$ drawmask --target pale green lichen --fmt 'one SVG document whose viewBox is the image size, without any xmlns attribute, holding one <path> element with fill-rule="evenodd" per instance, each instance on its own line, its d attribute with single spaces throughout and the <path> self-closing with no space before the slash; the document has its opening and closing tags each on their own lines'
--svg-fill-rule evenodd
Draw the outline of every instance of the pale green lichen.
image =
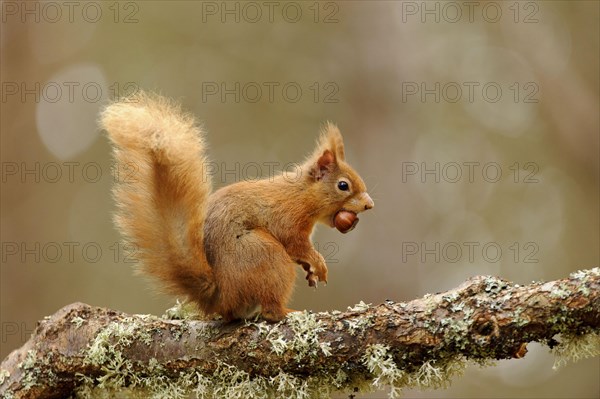
<svg viewBox="0 0 600 399">
<path fill-rule="evenodd" d="M 459 359 L 451 359 L 446 361 L 428 361 L 422 364 L 417 371 L 406 375 L 408 379 L 406 386 L 421 389 L 430 389 L 447 388 L 453 376 L 460 375 L 463 373 L 466 366 L 466 362 Z"/>
<path fill-rule="evenodd" d="M 590 292 L 589 288 L 586 285 L 582 284 L 583 285 L 579 285 L 578 289 L 578 293 L 579 292 L 585 296 L 589 296 Z"/>
<path fill-rule="evenodd" d="M 397 368 L 396 364 L 393 359 L 388 353 L 390 347 L 380 344 L 375 344 L 367 348 L 363 361 L 369 372 L 375 377 L 372 383 L 375 388 L 384 389 L 387 385 L 391 389 L 389 394 L 390 398 L 395 398 L 399 396 L 401 392 L 401 382 L 405 377 L 405 373 Z"/>
<path fill-rule="evenodd" d="M 380 344 L 376 344 L 368 347 L 362 361 L 372 375 L 375 377 L 372 382 L 373 386 L 379 389 L 383 389 L 388 385 L 390 389 L 389 394 L 389 398 L 395 398 L 400 396 L 402 388 L 411 388 L 428 389 L 443 388 L 447 387 L 452 377 L 463 373 L 466 363 L 460 356 L 453 357 L 442 361 L 428 361 L 424 363 L 415 371 L 409 373 L 399 369 L 390 353 L 389 347 Z"/>
<path fill-rule="evenodd" d="M 214 396 L 219 397 L 237 399 L 242 399 L 248 396 L 249 393 L 257 393 L 259 392 L 266 393 L 267 387 L 265 384 L 265 379 L 253 378 L 246 372 L 234 366 L 223 363 L 221 363 L 215 373 L 215 378 L 222 381 L 230 381 L 232 384 L 216 384 L 212 392 Z"/>
<path fill-rule="evenodd" d="M 299 399 L 302 398 L 310 398 L 310 390 L 308 385 L 308 381 L 302 381 L 298 378 L 293 376 L 286 373 L 280 373 L 269 381 L 272 385 L 276 392 L 283 397 L 295 397 Z"/>
<path fill-rule="evenodd" d="M 126 347 L 131 345 L 135 336 L 134 334 L 137 328 L 136 324 L 132 322 L 112 322 L 98 333 L 87 351 L 86 358 L 86 362 L 93 364 L 103 364 L 114 358 L 115 350 L 117 346 Z"/>
<path fill-rule="evenodd" d="M 600 268 L 596 267 L 588 270 L 581 270 L 571 273 L 570 277 L 574 279 L 582 280 L 582 284 L 578 284 L 578 289 L 577 287 L 578 292 L 579 292 L 585 296 L 589 296 L 590 292 L 589 287 L 585 283 L 589 277 L 596 276 L 600 276 Z"/>
<path fill-rule="evenodd" d="M 560 338 L 560 343 L 552 349 L 552 353 L 556 356 L 553 368 L 556 369 L 564 365 L 570 361 L 574 362 L 591 357 L 600 356 L 600 333 L 592 332 L 584 335 L 562 334 Z"/>
<path fill-rule="evenodd" d="M 554 298 L 564 299 L 568 298 L 571 294 L 572 293 L 568 290 L 564 288 L 559 286 L 554 289 L 550 292 L 550 296 Z"/>
<path fill-rule="evenodd" d="M 257 331 L 257 338 L 259 342 L 265 340 L 271 344 L 271 350 L 278 355 L 282 355 L 288 348 L 288 342 L 285 337 L 283 331 L 280 327 L 280 323 L 273 325 L 264 321 L 259 323 L 246 321 L 245 325 L 256 327 Z M 250 344 L 250 348 L 255 348 L 258 342 L 255 341 Z"/>
<path fill-rule="evenodd" d="M 43 381 L 45 386 L 52 386 L 56 381 L 56 376 L 48 366 L 52 363 L 53 353 L 51 352 L 47 353 L 45 357 L 39 357 L 37 350 L 28 350 L 23 361 L 16 366 L 22 370 L 23 370 L 22 383 L 25 392 L 37 385 L 39 381 Z"/>
<path fill-rule="evenodd" d="M 369 309 L 371 305 L 370 303 L 368 304 L 367 304 L 362 301 L 361 301 L 353 307 L 348 307 L 348 310 L 351 311 L 356 312 L 365 311 Z"/>
<path fill-rule="evenodd" d="M 272 351 L 278 355 L 282 355 L 288 348 L 288 342 L 285 338 L 282 331 L 276 327 L 268 333 L 266 339 L 271 343 L 272 347 Z"/>
<path fill-rule="evenodd" d="M 97 378 L 98 386 L 100 388 L 109 388 L 112 386 L 124 386 L 130 375 L 136 378 L 138 378 L 133 371 L 133 363 L 129 360 L 123 358 L 122 352 L 115 350 L 112 356 L 110 356 L 102 366 L 103 373 L 105 374 Z M 137 385 L 137 380 L 135 379 L 129 384 L 134 386 Z"/>
<path fill-rule="evenodd" d="M 343 320 L 346 324 L 347 329 L 353 336 L 359 333 L 363 332 L 370 327 L 373 323 L 372 317 L 357 317 L 359 318 L 354 318 Z"/>
<path fill-rule="evenodd" d="M 0 385 L 2 385 L 10 376 L 10 372 L 4 369 L 0 369 Z"/>
<path fill-rule="evenodd" d="M 37 352 L 36 350 L 28 350 L 24 360 L 18 365 L 18 367 L 24 370 L 26 370 L 34 368 L 36 360 Z"/>
<path fill-rule="evenodd" d="M 173 320 L 175 322 L 181 321 L 181 324 L 173 325 L 170 330 L 175 340 L 180 340 L 188 329 L 188 322 L 193 320 L 198 321 L 203 319 L 207 319 L 207 316 L 199 310 L 197 306 L 192 302 L 181 302 L 177 300 L 174 306 L 166 310 L 161 319 Z M 210 339 L 214 334 L 218 332 L 218 329 L 213 326 L 207 324 L 202 328 L 196 328 L 195 330 L 199 338 Z M 155 316 L 145 315 L 147 317 L 152 318 Z"/>
<path fill-rule="evenodd" d="M 78 329 L 82 326 L 85 321 L 85 319 L 79 316 L 77 316 L 72 319 L 71 318 L 71 323 L 73 323 L 76 327 L 76 329 Z"/>
<path fill-rule="evenodd" d="M 456 303 L 451 305 L 450 308 L 451 311 L 454 312 L 459 312 L 463 311 L 464 307 L 466 306 L 464 303 L 460 302 L 461 303 Z"/>
<path fill-rule="evenodd" d="M 570 278 L 577 279 L 586 279 L 590 276 L 600 276 L 600 267 L 596 267 L 586 270 L 579 270 L 570 274 Z"/>
<path fill-rule="evenodd" d="M 450 303 L 456 301 L 459 297 L 459 293 L 457 292 L 453 292 L 453 293 L 445 295 L 442 296 L 442 300 Z"/>
<path fill-rule="evenodd" d="M 203 315 L 194 303 L 190 302 L 181 302 L 177 300 L 174 306 L 166 310 L 164 315 L 162 317 L 163 319 L 174 320 L 197 320 L 203 317 Z"/>
<path fill-rule="evenodd" d="M 521 308 L 517 308 L 513 313 L 513 319 L 518 327 L 521 327 L 526 325 L 529 324 L 530 320 L 529 318 L 521 316 L 525 309 Z"/>
<path fill-rule="evenodd" d="M 578 270 L 578 271 L 570 273 L 570 278 L 577 279 L 582 279 L 586 277 L 587 277 L 587 273 L 584 271 Z"/>
<path fill-rule="evenodd" d="M 285 321 L 289 324 L 294 333 L 294 337 L 289 343 L 288 347 L 292 350 L 297 353 L 296 359 L 301 359 L 306 356 L 310 356 L 314 357 L 319 355 L 319 351 L 328 356 L 331 354 L 330 349 L 330 343 L 324 342 L 320 342 L 317 335 L 325 330 L 324 323 L 317 319 L 316 315 L 306 311 L 303 312 L 296 312 L 289 314 Z"/>
<path fill-rule="evenodd" d="M 258 328 L 258 333 L 259 337 L 263 337 L 272 345 L 272 351 L 279 355 L 281 355 L 288 350 L 295 352 L 297 361 L 307 356 L 314 357 L 322 353 L 328 356 L 331 354 L 329 342 L 320 342 L 317 335 L 324 330 L 324 324 L 319 320 L 315 314 L 306 311 L 290 313 L 285 320 L 277 324 L 270 326 L 266 323 L 250 323 Z M 288 324 L 293 332 L 293 337 L 287 339 L 284 334 L 282 327 L 282 323 Z"/>
<path fill-rule="evenodd" d="M 465 320 L 470 319 L 473 314 L 475 311 L 474 309 L 470 307 L 466 307 L 463 311 L 464 318 Z"/>
<path fill-rule="evenodd" d="M 170 328 L 171 333 L 173 334 L 173 338 L 177 341 L 179 341 L 181 338 L 183 334 L 183 333 L 182 329 L 174 326 Z"/>
<path fill-rule="evenodd" d="M 111 385 L 96 385 L 94 381 L 88 377 L 81 377 L 82 384 L 77 388 L 76 397 L 85 399 L 108 398 L 118 394 L 118 397 L 145 398 L 170 398 L 181 399 L 194 397 L 200 399 L 230 398 L 235 399 L 247 399 L 289 398 L 296 399 L 323 398 L 330 397 L 332 388 L 342 383 L 344 375 L 338 373 L 335 378 L 298 377 L 282 372 L 272 377 L 252 377 L 246 371 L 219 361 L 215 372 L 209 377 L 202 375 L 199 371 L 192 369 L 187 372 L 180 373 L 178 377 L 170 379 L 164 375 L 153 374 L 143 378 L 137 378 L 133 387 L 131 383 L 127 387 L 115 383 Z M 132 377 L 131 373 L 126 376 Z"/>
<path fill-rule="evenodd" d="M 504 281 L 503 281 L 496 277 L 488 276 L 484 278 L 484 281 L 485 285 L 484 290 L 492 296 L 499 293 L 503 290 L 508 287 L 508 284 Z"/>
<path fill-rule="evenodd" d="M 245 323 L 246 326 L 253 326 L 257 328 L 259 337 L 262 337 L 268 334 L 272 329 L 270 324 L 264 321 L 260 322 L 253 322 L 246 320 Z"/>
<path fill-rule="evenodd" d="M 142 385 L 142 378 L 137 375 L 134 371 L 134 366 L 132 361 L 124 358 L 120 349 L 130 346 L 136 339 L 148 344 L 153 340 L 151 336 L 133 317 L 129 317 L 120 322 L 112 322 L 98 333 L 86 353 L 85 362 L 96 365 L 100 365 L 104 374 L 96 379 L 94 383 L 98 388 L 109 390 L 114 387 L 122 387 L 126 385 L 133 387 Z M 82 397 L 86 397 L 84 389 Z"/>
<path fill-rule="evenodd" d="M 138 339 L 145 334 L 136 326 L 135 318 L 127 318 L 122 321 L 112 323 L 98 333 L 86 354 L 86 361 L 101 367 L 104 374 L 96 379 L 79 375 L 81 384 L 77 391 L 77 397 L 82 398 L 112 397 L 118 393 L 119 397 L 152 398 L 187 398 L 194 394 L 196 398 L 256 398 L 287 397 L 300 399 L 329 397 L 333 388 L 340 387 L 347 375 L 340 370 L 332 377 L 327 375 L 299 378 L 283 372 L 271 377 L 252 377 L 245 371 L 216 359 L 217 370 L 209 375 L 203 375 L 200 368 L 192 368 L 186 372 L 182 372 L 175 378 L 166 376 L 164 367 L 153 357 L 146 365 L 125 359 L 121 350 L 132 344 L 134 339 Z M 247 325 L 256 325 L 259 331 L 258 337 L 265 335 L 270 340 L 276 343 L 273 348 L 282 353 L 286 350 L 294 351 L 301 358 L 315 359 L 317 356 L 330 355 L 331 343 L 318 341 L 318 333 L 324 330 L 324 325 L 314 313 L 298 312 L 291 315 L 284 322 L 289 324 L 293 335 L 288 340 L 283 336 L 281 324 L 271 325 L 264 323 L 247 323 Z"/>
</svg>

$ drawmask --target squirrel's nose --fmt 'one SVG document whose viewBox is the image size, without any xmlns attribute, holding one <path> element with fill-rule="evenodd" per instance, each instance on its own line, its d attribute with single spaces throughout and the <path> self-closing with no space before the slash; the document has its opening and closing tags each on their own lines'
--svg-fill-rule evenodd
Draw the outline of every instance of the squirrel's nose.
<svg viewBox="0 0 600 399">
<path fill-rule="evenodd" d="M 372 209 L 374 206 L 374 202 L 368 194 L 369 193 L 365 193 L 363 194 L 365 203 L 364 209 L 367 210 Z"/>
</svg>

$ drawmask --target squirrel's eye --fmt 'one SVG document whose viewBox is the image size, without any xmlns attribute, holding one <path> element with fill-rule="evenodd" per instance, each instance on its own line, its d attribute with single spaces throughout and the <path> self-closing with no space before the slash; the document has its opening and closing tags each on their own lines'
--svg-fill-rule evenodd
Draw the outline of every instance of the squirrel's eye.
<svg viewBox="0 0 600 399">
<path fill-rule="evenodd" d="M 347 191 L 349 190 L 349 186 L 347 182 L 342 180 L 338 182 L 338 189 L 340 189 L 342 191 Z"/>
</svg>

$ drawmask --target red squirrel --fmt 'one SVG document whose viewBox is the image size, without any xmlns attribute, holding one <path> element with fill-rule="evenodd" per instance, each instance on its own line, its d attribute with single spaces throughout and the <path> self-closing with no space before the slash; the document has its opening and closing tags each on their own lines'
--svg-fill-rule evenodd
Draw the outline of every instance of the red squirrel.
<svg viewBox="0 0 600 399">
<path fill-rule="evenodd" d="M 292 311 L 286 307 L 292 293 L 298 264 L 305 270 L 309 286 L 316 286 L 318 282 L 327 282 L 327 268 L 323 256 L 314 249 L 310 238 L 316 223 L 320 222 L 346 233 L 356 226 L 358 213 L 373 208 L 374 204 L 362 179 L 345 160 L 343 138 L 337 127 L 328 123 L 324 127 L 315 150 L 299 167 L 300 173 L 283 173 L 266 179 L 234 183 L 213 192 L 207 165 L 203 132 L 192 116 L 183 112 L 178 104 L 157 95 L 140 92 L 133 97 L 108 105 L 101 115 L 101 122 L 114 146 L 114 153 L 119 170 L 135 168 L 132 178 L 117 183 L 114 189 L 118 210 L 116 222 L 128 242 L 136 247 L 140 271 L 159 280 L 168 292 L 186 297 L 207 314 L 219 314 L 226 320 L 249 318 L 258 314 L 267 321 L 279 321 Z"/>
</svg>

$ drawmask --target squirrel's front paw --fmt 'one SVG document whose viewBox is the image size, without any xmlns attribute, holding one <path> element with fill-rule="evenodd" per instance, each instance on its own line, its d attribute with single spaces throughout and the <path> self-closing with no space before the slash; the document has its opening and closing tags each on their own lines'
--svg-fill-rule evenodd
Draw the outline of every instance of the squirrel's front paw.
<svg viewBox="0 0 600 399">
<path fill-rule="evenodd" d="M 319 281 L 327 284 L 327 276 L 328 270 L 324 263 L 317 267 L 311 266 L 307 271 L 306 278 L 310 287 L 317 287 Z"/>
</svg>

